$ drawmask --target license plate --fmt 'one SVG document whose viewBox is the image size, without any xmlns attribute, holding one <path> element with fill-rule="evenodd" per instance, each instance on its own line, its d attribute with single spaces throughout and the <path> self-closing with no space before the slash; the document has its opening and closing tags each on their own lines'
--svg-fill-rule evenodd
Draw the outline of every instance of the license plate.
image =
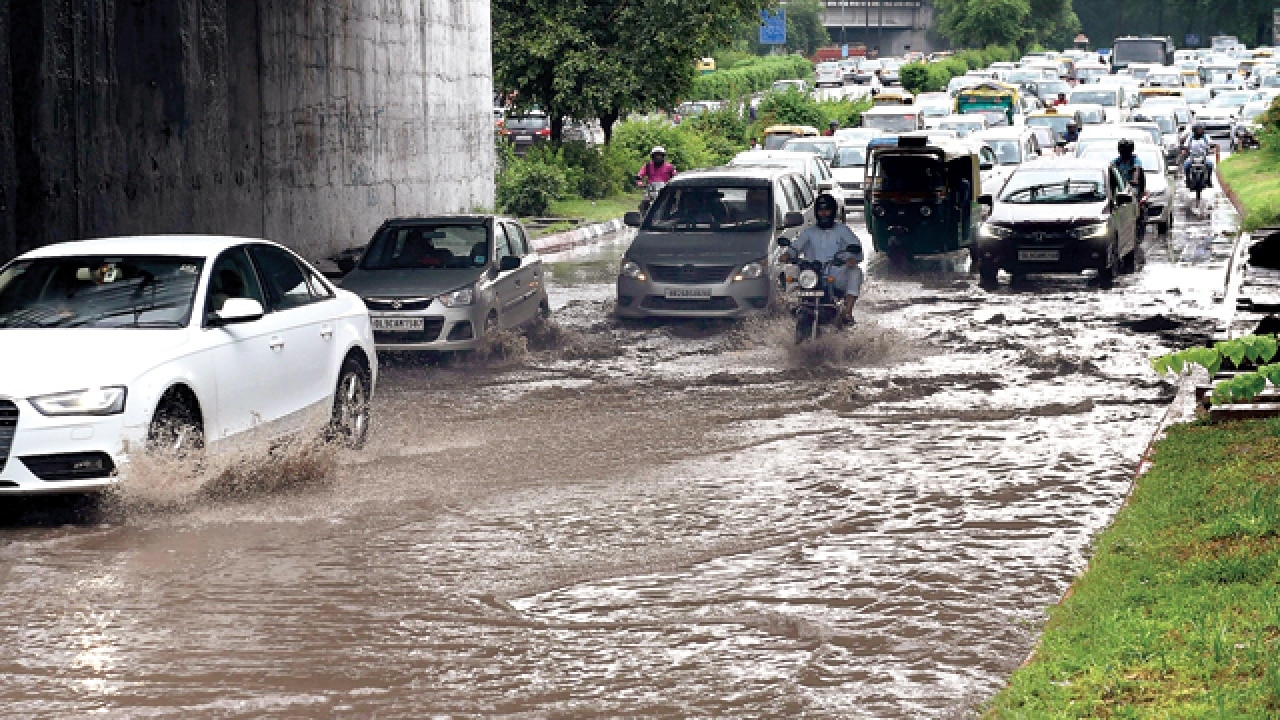
<svg viewBox="0 0 1280 720">
<path fill-rule="evenodd" d="M 371 317 L 373 329 L 380 332 L 422 332 L 425 327 L 424 319 L 420 317 L 408 317 L 404 318 L 394 317 Z"/>
<path fill-rule="evenodd" d="M 803 298 L 823 297 L 826 294 L 822 291 L 818 290 L 802 290 L 797 292 L 797 296 Z"/>
<path fill-rule="evenodd" d="M 710 300 L 712 296 L 712 289 L 701 287 L 691 287 L 689 288 L 669 288 L 665 289 L 665 298 L 672 300 Z"/>
<path fill-rule="evenodd" d="M 1019 261 L 1028 262 L 1058 261 L 1060 258 L 1060 253 L 1056 250 L 1020 250 L 1018 254 Z"/>
<path fill-rule="evenodd" d="M 520 135 L 522 136 L 517 136 L 516 139 L 520 141 L 530 141 L 533 139 L 532 136 L 526 135 Z"/>
</svg>

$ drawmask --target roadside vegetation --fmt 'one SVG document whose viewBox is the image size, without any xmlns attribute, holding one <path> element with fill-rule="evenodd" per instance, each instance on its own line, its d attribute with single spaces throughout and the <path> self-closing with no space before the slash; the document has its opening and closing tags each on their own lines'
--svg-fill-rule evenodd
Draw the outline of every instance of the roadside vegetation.
<svg viewBox="0 0 1280 720">
<path fill-rule="evenodd" d="M 825 128 L 832 119 L 844 126 L 856 125 L 870 101 L 834 100 L 819 101 L 806 93 L 792 90 L 767 93 L 759 104 L 756 120 L 751 122 L 745 99 L 730 101 L 720 110 L 699 115 L 674 125 L 664 116 L 639 116 L 616 124 L 608 144 L 594 147 L 581 142 L 548 143 L 534 147 L 523 157 L 516 157 L 507 142 L 498 140 L 497 204 L 501 211 L 524 217 L 556 217 L 593 219 L 607 208 L 633 209 L 640 201 L 633 180 L 654 146 L 665 147 L 669 160 L 681 171 L 725 164 L 738 153 L 750 148 L 751 138 L 762 138 L 764 129 L 773 124 L 799 124 Z M 589 207 L 592 213 L 580 212 Z"/>
<path fill-rule="evenodd" d="M 717 58 L 717 70 L 694 79 L 687 100 L 716 100 L 723 101 L 746 96 L 769 89 L 774 81 L 786 79 L 808 79 L 813 77 L 814 66 L 808 59 L 799 55 L 760 57 L 751 55 L 743 56 Z"/>
<path fill-rule="evenodd" d="M 945 90 L 949 81 L 954 77 L 961 76 L 970 70 L 986 69 L 994 62 L 1017 61 L 1023 55 L 1015 45 L 992 45 L 980 50 L 965 50 L 935 62 L 906 64 L 899 70 L 901 83 L 905 89 L 914 94 L 925 92 L 939 92 Z"/>
<path fill-rule="evenodd" d="M 1243 207 L 1242 228 L 1251 231 L 1263 227 L 1280 224 L 1280 99 L 1274 101 L 1269 111 L 1260 118 L 1261 131 L 1259 137 L 1261 147 L 1256 150 L 1237 152 L 1221 163 L 1220 171 L 1223 182 L 1236 196 Z"/>
<path fill-rule="evenodd" d="M 1034 659 L 1014 674 L 1008 687 L 987 706 L 985 718 L 1103 717 L 1280 718 L 1280 501 L 1280 419 L 1223 425 L 1193 424 L 1175 427 L 1155 447 L 1152 470 L 1140 478 L 1131 498 L 1112 526 L 1097 538 L 1089 568 L 1062 603 L 1050 611 L 1050 620 Z"/>
</svg>

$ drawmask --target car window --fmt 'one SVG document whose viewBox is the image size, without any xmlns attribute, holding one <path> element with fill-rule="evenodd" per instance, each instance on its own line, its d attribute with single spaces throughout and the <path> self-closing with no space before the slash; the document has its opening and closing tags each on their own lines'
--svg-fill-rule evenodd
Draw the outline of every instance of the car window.
<svg viewBox="0 0 1280 720">
<path fill-rule="evenodd" d="M 504 223 L 509 246 L 513 256 L 522 257 L 527 254 L 525 239 L 519 231 L 516 225 L 509 223 Z"/>
<path fill-rule="evenodd" d="M 289 252 L 273 246 L 255 245 L 250 248 L 250 253 L 261 275 L 271 310 L 287 310 L 306 305 L 325 298 L 315 296 L 312 286 L 314 282 Z"/>
<path fill-rule="evenodd" d="M 796 187 L 799 197 L 804 207 L 808 207 L 813 203 L 815 196 L 813 189 L 806 182 L 797 182 Z"/>
<path fill-rule="evenodd" d="M 787 211 L 794 212 L 802 212 L 807 207 L 802 201 L 797 188 L 797 184 L 793 178 L 793 175 L 783 179 L 783 191 L 786 197 L 788 206 Z"/>
<path fill-rule="evenodd" d="M 210 274 L 206 305 L 206 313 L 212 313 L 221 311 L 227 300 L 233 298 L 243 298 L 256 300 L 265 308 L 267 304 L 264 298 L 257 274 L 244 247 L 238 247 L 226 251 L 217 259 Z"/>
<path fill-rule="evenodd" d="M 495 223 L 494 235 L 495 251 L 494 255 L 499 260 L 505 257 L 513 255 L 505 224 L 501 223 Z"/>
</svg>

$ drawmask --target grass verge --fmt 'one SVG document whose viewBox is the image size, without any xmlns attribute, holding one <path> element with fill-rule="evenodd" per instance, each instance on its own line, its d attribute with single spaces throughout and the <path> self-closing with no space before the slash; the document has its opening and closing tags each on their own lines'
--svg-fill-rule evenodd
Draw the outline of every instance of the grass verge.
<svg viewBox="0 0 1280 720">
<path fill-rule="evenodd" d="M 599 200 L 587 200 L 580 198 L 571 198 L 553 202 L 550 207 L 549 217 L 580 219 L 591 223 L 602 222 L 622 217 L 627 211 L 637 210 L 640 198 L 639 194 L 622 194 Z"/>
<path fill-rule="evenodd" d="M 1280 718 L 1280 419 L 1220 425 L 1194 424 L 1174 427 L 1156 447 L 1152 469 L 1139 480 L 1131 499 L 1111 527 L 1098 536 L 1088 571 L 1076 581 L 1066 599 L 1050 611 L 1050 619 L 1035 658 L 1012 676 L 1009 686 L 986 706 L 984 718 Z"/>
<path fill-rule="evenodd" d="M 1261 227 L 1274 225 L 1280 222 L 1280 153 L 1261 149 L 1236 153 L 1221 163 L 1221 175 L 1223 182 L 1236 194 L 1244 208 L 1243 229 L 1251 231 Z"/>
</svg>

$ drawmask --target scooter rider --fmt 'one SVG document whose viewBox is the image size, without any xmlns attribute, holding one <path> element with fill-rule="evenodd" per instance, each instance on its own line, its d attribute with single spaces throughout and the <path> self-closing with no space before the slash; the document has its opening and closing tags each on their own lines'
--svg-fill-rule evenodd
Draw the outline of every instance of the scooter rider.
<svg viewBox="0 0 1280 720">
<path fill-rule="evenodd" d="M 831 196 L 823 192 L 815 201 L 814 209 L 816 223 L 805 228 L 793 242 L 790 250 L 784 254 L 783 262 L 790 262 L 801 257 L 824 263 L 842 259 L 844 265 L 833 265 L 831 271 L 835 281 L 835 288 L 843 293 L 842 317 L 847 321 L 852 320 L 852 309 L 861 291 L 864 277 L 860 264 L 863 259 L 862 243 L 848 226 L 836 221 L 838 202 Z M 857 251 L 847 252 L 848 246 L 853 246 Z"/>
<path fill-rule="evenodd" d="M 1209 160 L 1208 157 L 1211 151 L 1215 159 L 1220 162 L 1220 147 L 1205 136 L 1205 131 L 1203 125 L 1196 122 L 1192 127 L 1192 134 L 1183 141 L 1182 152 L 1184 159 L 1183 166 L 1184 178 L 1189 170 L 1192 156 L 1198 154 L 1204 155 L 1208 173 L 1208 187 L 1212 187 L 1212 179 L 1215 165 L 1213 160 Z"/>
<path fill-rule="evenodd" d="M 666 150 L 661 146 L 656 146 L 651 150 L 650 161 L 645 164 L 637 175 L 637 187 L 643 187 L 647 184 L 660 183 L 668 183 L 676 176 L 677 171 L 674 165 L 666 162 Z"/>
<path fill-rule="evenodd" d="M 1134 152 L 1135 145 L 1132 139 L 1120 139 L 1117 146 L 1118 156 L 1113 160 L 1112 164 L 1131 189 L 1133 197 L 1139 204 L 1139 219 L 1137 229 L 1138 241 L 1145 237 L 1145 230 L 1147 214 L 1147 192 L 1145 174 L 1141 161 Z"/>
</svg>

